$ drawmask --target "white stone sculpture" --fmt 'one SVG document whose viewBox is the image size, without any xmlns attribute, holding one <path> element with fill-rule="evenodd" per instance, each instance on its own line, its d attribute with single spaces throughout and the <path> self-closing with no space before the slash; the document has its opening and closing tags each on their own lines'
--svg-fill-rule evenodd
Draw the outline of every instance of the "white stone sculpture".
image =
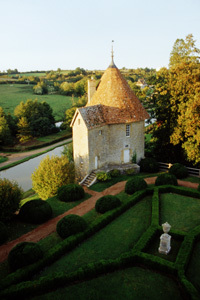
<svg viewBox="0 0 200 300">
<path fill-rule="evenodd" d="M 165 254 L 167 255 L 170 252 L 171 248 L 171 237 L 168 233 L 170 230 L 171 226 L 167 222 L 163 224 L 162 225 L 162 229 L 163 227 L 164 234 L 161 235 L 160 240 L 160 245 L 158 250 L 160 252 L 158 253 Z"/>
</svg>

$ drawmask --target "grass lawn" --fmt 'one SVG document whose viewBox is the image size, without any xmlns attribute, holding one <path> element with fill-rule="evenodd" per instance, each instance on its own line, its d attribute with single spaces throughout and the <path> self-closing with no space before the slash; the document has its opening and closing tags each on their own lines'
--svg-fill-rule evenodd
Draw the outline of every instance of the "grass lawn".
<svg viewBox="0 0 200 300">
<path fill-rule="evenodd" d="M 103 259 L 117 258 L 121 253 L 131 250 L 140 237 L 146 230 L 150 224 L 151 220 L 151 196 L 147 196 L 141 201 L 127 211 L 104 228 L 70 252 L 57 261 L 40 273 L 40 276 L 44 276 L 51 273 L 58 271 L 62 271 L 69 272 L 74 271 L 78 268 L 88 263 L 94 262 Z M 125 197 L 125 192 L 118 195 L 123 198 Z"/>
<path fill-rule="evenodd" d="M 132 267 L 134 268 L 129 268 L 112 273 L 87 281 L 66 287 L 57 289 L 56 291 L 32 298 L 30 300 L 37 300 L 41 299 L 46 300 L 59 300 L 64 299 L 73 300 L 77 299 L 82 300 L 119 300 L 131 300 L 135 299 L 140 300 L 148 299 L 157 300 L 165 300 L 172 299 L 181 300 L 182 298 L 176 282 L 172 279 L 168 277 L 152 271 L 138 267 Z"/>
<path fill-rule="evenodd" d="M 0 87 L 0 92 L 1 96 L 0 105 L 3 109 L 6 114 L 9 113 L 14 114 L 14 110 L 17 105 L 20 104 L 21 101 L 25 102 L 29 99 L 35 100 L 37 98 L 40 102 L 44 101 L 48 103 L 51 107 L 53 110 L 53 114 L 57 122 L 61 119 L 60 118 L 59 114 L 72 106 L 72 97 L 65 96 L 56 94 L 48 95 L 37 95 L 33 94 L 33 86 L 31 85 L 19 84 L 1 84 Z M 78 100 L 74 97 L 74 101 Z"/>
<path fill-rule="evenodd" d="M 193 198 L 191 197 L 179 195 L 171 193 L 167 193 L 169 194 L 162 194 L 161 197 L 161 206 L 160 225 L 166 222 L 168 222 L 172 227 L 172 229 L 186 232 L 200 224 L 200 199 Z"/>
</svg>

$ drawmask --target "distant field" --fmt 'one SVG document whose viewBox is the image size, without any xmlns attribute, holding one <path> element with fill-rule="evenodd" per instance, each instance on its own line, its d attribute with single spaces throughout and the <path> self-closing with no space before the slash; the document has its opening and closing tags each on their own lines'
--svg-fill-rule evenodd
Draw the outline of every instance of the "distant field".
<svg viewBox="0 0 200 300">
<path fill-rule="evenodd" d="M 34 73 L 21 73 L 18 75 L 24 76 L 28 76 L 26 77 L 33 76 L 37 77 L 46 76 L 46 73 L 36 73 L 32 72 Z"/>
<path fill-rule="evenodd" d="M 61 112 L 64 111 L 72 106 L 72 101 L 73 103 L 72 97 L 59 95 L 55 94 L 51 95 L 37 95 L 33 94 L 32 85 L 16 84 L 1 84 L 0 87 L 0 106 L 3 108 L 5 113 L 9 113 L 14 114 L 14 110 L 15 108 L 21 101 L 26 102 L 27 99 L 31 99 L 34 100 L 37 98 L 40 102 L 44 101 L 46 102 L 52 107 L 54 116 L 57 122 L 58 120 L 59 122 L 60 118 Z M 74 97 L 74 101 L 78 100 Z"/>
</svg>

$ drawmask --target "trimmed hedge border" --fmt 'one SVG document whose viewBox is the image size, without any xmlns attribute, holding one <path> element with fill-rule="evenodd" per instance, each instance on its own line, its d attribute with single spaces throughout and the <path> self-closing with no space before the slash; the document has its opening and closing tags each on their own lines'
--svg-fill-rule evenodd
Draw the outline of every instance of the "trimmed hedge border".
<svg viewBox="0 0 200 300">
<path fill-rule="evenodd" d="M 187 280 L 185 273 L 195 241 L 200 238 L 200 225 L 191 230 L 189 234 L 171 230 L 172 234 L 184 240 L 183 240 L 175 262 L 171 262 L 156 256 L 143 252 L 151 240 L 161 228 L 159 225 L 159 193 L 171 192 L 193 197 L 200 199 L 200 192 L 185 188 L 181 188 L 172 186 L 161 186 L 156 188 L 147 189 L 136 193 L 131 197 L 130 201 L 124 204 L 119 208 L 105 214 L 88 226 L 87 230 L 81 233 L 71 237 L 63 241 L 48 251 L 43 259 L 37 263 L 33 265 L 17 271 L 1 281 L 0 287 L 5 288 L 0 294 L 4 299 L 11 299 L 15 296 L 25 297 L 31 294 L 33 295 L 46 292 L 51 289 L 56 288 L 73 283 L 75 281 L 81 281 L 93 278 L 103 274 L 139 264 L 147 266 L 151 269 L 166 273 L 170 275 L 176 275 L 179 282 L 185 294 L 188 298 L 196 300 L 199 299 L 199 293 L 190 281 Z M 42 268 L 59 258 L 60 256 L 76 246 L 85 239 L 89 237 L 105 226 L 132 206 L 145 196 L 152 194 L 152 218 L 151 225 L 138 241 L 130 252 L 123 253 L 120 257 L 116 259 L 100 260 L 94 263 L 90 263 L 69 274 L 62 272 L 58 272 L 39 279 L 35 281 L 27 281 L 14 285 L 10 285 L 26 279 L 27 280 Z"/>
</svg>

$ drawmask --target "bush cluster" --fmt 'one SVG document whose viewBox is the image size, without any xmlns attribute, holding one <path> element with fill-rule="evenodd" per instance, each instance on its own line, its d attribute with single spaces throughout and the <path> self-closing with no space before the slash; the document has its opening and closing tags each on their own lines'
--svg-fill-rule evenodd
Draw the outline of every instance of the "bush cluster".
<svg viewBox="0 0 200 300">
<path fill-rule="evenodd" d="M 160 174 L 157 178 L 155 182 L 156 187 L 157 186 L 162 185 L 177 185 L 178 183 L 177 184 L 177 179 L 175 175 L 167 173 L 163 173 L 165 174 Z"/>
<path fill-rule="evenodd" d="M 14 271 L 27 265 L 32 264 L 36 262 L 43 257 L 43 253 L 38 244 L 31 242 L 24 242 L 17 244 L 9 253 L 8 258 L 8 262 L 11 269 L 12 270 Z"/>
<path fill-rule="evenodd" d="M 60 201 L 68 202 L 73 201 L 77 201 L 85 197 L 85 192 L 82 186 L 77 184 L 69 184 L 67 185 L 63 185 L 62 187 L 58 188 L 57 196 Z"/>
<path fill-rule="evenodd" d="M 117 207 L 121 205 L 121 203 L 120 199 L 116 196 L 111 195 L 107 195 L 98 199 L 95 205 L 95 207 L 96 211 L 103 214 L 104 213 Z"/>
<path fill-rule="evenodd" d="M 177 176 L 175 177 L 179 179 L 186 178 L 188 176 L 188 172 L 187 168 L 183 165 L 179 163 L 175 163 L 169 170 L 169 173 L 174 175 Z"/>
<path fill-rule="evenodd" d="M 126 170 L 126 175 L 129 175 L 130 176 L 135 174 L 136 172 L 137 171 L 133 168 L 129 169 Z"/>
<path fill-rule="evenodd" d="M 97 180 L 101 182 L 109 181 L 111 179 L 111 175 L 108 173 L 101 171 L 103 172 L 100 172 L 96 174 L 97 176 Z"/>
<path fill-rule="evenodd" d="M 120 176 L 121 172 L 120 174 L 120 170 L 116 169 L 114 169 L 109 172 L 109 173 L 111 177 L 116 177 Z"/>
<path fill-rule="evenodd" d="M 125 188 L 125 192 L 130 195 L 136 192 L 137 191 L 142 190 L 147 188 L 147 184 L 143 178 L 136 176 L 133 178 L 129 179 L 126 183 Z"/>
<path fill-rule="evenodd" d="M 200 185 L 199 183 L 197 190 L 200 191 Z"/>
<path fill-rule="evenodd" d="M 8 237 L 8 232 L 6 227 L 1 221 L 0 223 L 0 245 L 4 243 L 7 239 Z"/>
<path fill-rule="evenodd" d="M 23 191 L 16 182 L 12 182 L 9 180 L 5 178 L 4 179 L 0 179 L 0 221 L 6 221 L 10 220 L 15 212 L 19 209 L 19 205 L 22 195 Z"/>
<path fill-rule="evenodd" d="M 19 217 L 22 221 L 30 223 L 37 224 L 43 223 L 50 219 L 52 216 L 52 209 L 49 203 L 44 201 L 40 199 L 35 199 L 37 200 L 32 200 L 28 202 L 25 203 L 21 208 L 19 213 Z"/>
<path fill-rule="evenodd" d="M 87 226 L 87 224 L 85 220 L 81 217 L 77 215 L 71 214 L 72 215 L 68 215 L 62 218 L 57 224 L 56 230 L 60 237 L 63 238 L 67 238 L 68 236 L 76 234 L 85 230 Z"/>
<path fill-rule="evenodd" d="M 139 164 L 140 166 L 140 171 L 143 172 L 148 172 L 152 173 L 160 171 L 159 170 L 159 165 L 157 161 L 153 158 L 147 158 L 149 157 L 142 159 L 141 160 Z"/>
</svg>

